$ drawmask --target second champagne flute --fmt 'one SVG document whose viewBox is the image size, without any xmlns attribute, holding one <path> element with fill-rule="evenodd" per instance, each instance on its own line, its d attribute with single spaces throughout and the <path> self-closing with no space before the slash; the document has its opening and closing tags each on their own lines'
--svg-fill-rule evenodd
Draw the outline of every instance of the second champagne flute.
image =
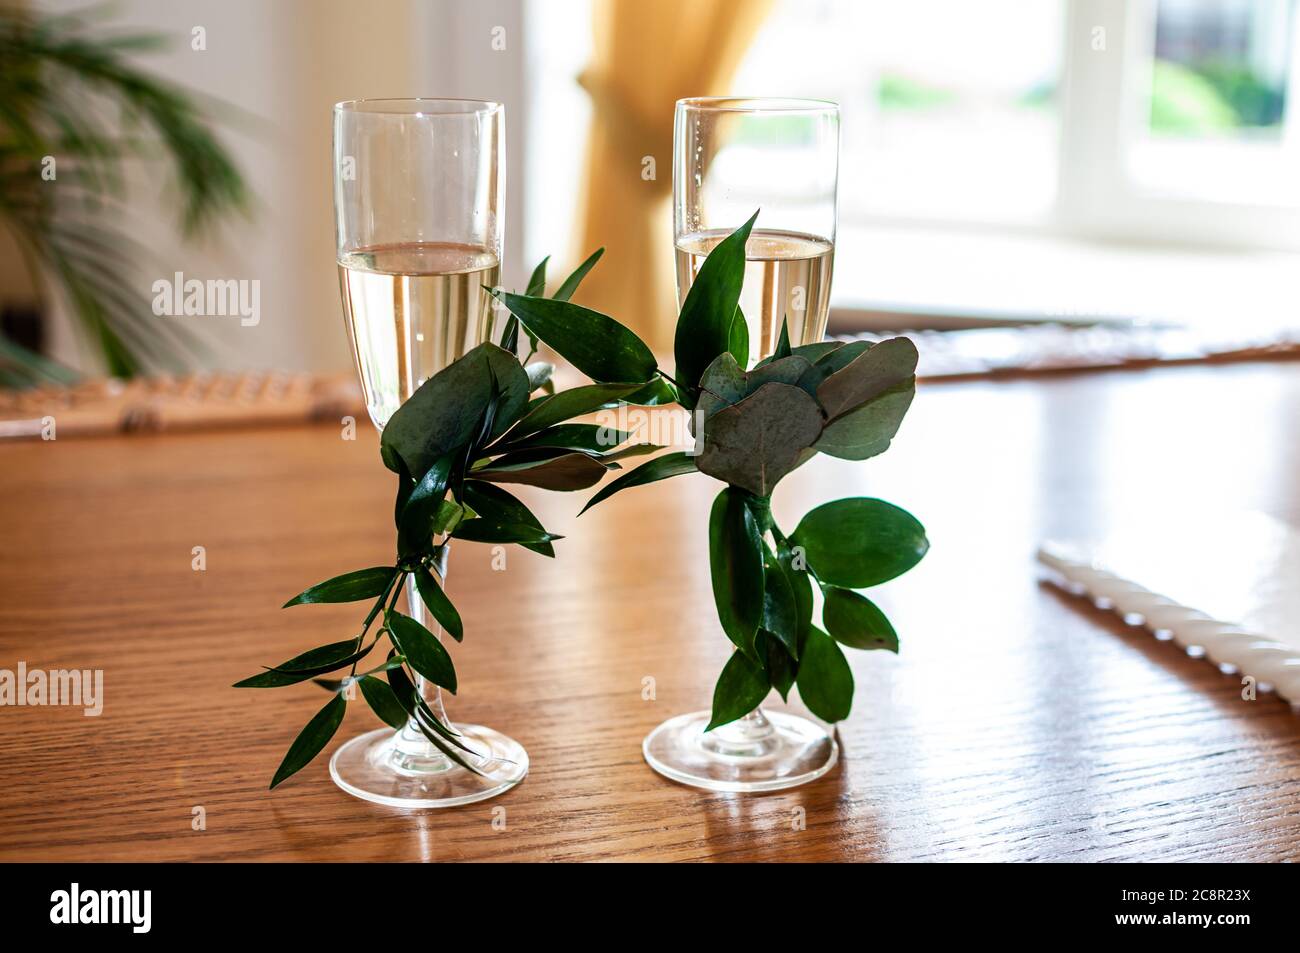
<svg viewBox="0 0 1300 953">
<path fill-rule="evenodd" d="M 828 321 L 836 222 L 839 131 L 838 107 L 834 103 L 797 99 L 693 98 L 680 100 L 676 105 L 674 152 L 674 231 L 678 301 L 680 308 L 706 255 L 726 236 L 762 208 L 746 247 L 747 264 L 740 306 L 749 328 L 750 366 L 776 349 L 783 320 L 788 323 L 792 346 L 821 341 Z"/>
</svg>

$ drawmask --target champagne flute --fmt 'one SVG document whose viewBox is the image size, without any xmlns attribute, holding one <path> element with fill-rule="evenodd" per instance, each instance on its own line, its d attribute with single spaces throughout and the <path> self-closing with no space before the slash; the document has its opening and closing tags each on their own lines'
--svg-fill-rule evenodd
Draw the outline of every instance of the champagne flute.
<svg viewBox="0 0 1300 953">
<path fill-rule="evenodd" d="M 678 302 L 680 308 L 705 257 L 721 240 L 762 208 L 746 246 L 747 263 L 740 306 L 749 328 L 749 366 L 776 350 L 783 321 L 787 321 L 792 346 L 821 341 L 828 319 L 835 233 L 838 160 L 838 106 L 822 101 L 793 99 L 694 98 L 677 101 L 675 120 L 674 163 L 674 232 Z"/>
<path fill-rule="evenodd" d="M 828 102 L 793 99 L 693 98 L 676 103 L 674 153 L 674 233 L 679 307 L 684 301 L 705 257 L 721 240 L 761 210 L 746 245 L 746 265 L 740 304 L 749 332 L 748 368 L 777 350 L 783 324 L 788 327 L 791 346 L 821 342 L 827 325 L 835 235 L 838 162 L 838 106 Z M 643 740 L 643 756 L 655 771 L 678 782 L 714 791 L 749 792 L 781 790 L 810 782 L 828 772 L 838 760 L 838 746 L 832 734 L 819 723 L 795 713 L 757 708 L 742 718 L 707 732 L 712 712 L 700 711 L 669 718 Z"/>
<path fill-rule="evenodd" d="M 438 99 L 389 99 L 342 102 L 334 107 L 333 150 L 338 275 L 346 323 L 370 418 L 381 431 L 393 413 L 424 381 L 483 341 L 495 338 L 500 313 L 486 287 L 497 286 L 504 228 L 504 107 L 494 102 Z M 442 725 L 458 734 L 474 772 L 454 763 L 429 742 L 413 718 L 401 730 L 380 729 L 355 738 L 338 749 L 329 765 L 338 786 L 361 798 L 397 807 L 424 808 L 461 805 L 500 794 L 524 778 L 529 764 L 525 750 L 511 738 L 484 726 L 449 723 L 438 687 L 417 676 L 417 689 Z M 408 614 L 441 637 L 409 577 L 406 594 Z M 445 560 L 437 579 L 445 582 Z"/>
</svg>

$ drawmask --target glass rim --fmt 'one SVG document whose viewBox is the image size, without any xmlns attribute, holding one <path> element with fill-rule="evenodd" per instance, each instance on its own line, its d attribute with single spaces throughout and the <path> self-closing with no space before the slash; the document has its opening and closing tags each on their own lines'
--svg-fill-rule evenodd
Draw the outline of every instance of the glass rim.
<svg viewBox="0 0 1300 953">
<path fill-rule="evenodd" d="M 761 113 L 770 112 L 776 113 L 839 114 L 839 104 L 833 101 L 807 98 L 720 96 L 716 97 L 691 97 L 679 99 L 676 104 L 677 109 L 705 112 Z"/>
<path fill-rule="evenodd" d="M 396 97 L 382 97 L 340 101 L 334 104 L 333 109 L 335 113 L 351 113 L 375 116 L 390 116 L 398 118 L 447 118 L 491 115 L 502 111 L 504 107 L 501 102 L 459 98 L 417 97 L 404 98 Z"/>
</svg>

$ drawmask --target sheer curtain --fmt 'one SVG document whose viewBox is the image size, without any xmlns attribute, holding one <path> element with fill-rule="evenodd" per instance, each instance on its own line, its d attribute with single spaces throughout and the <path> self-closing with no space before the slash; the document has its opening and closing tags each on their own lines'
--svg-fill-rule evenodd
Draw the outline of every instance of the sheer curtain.
<svg viewBox="0 0 1300 953">
<path fill-rule="evenodd" d="M 582 219 L 582 254 L 604 244 L 607 257 L 583 284 L 582 302 L 627 324 L 657 349 L 670 348 L 676 312 L 673 282 L 671 213 L 673 112 L 677 98 L 728 94 L 728 84 L 774 0 L 595 0 L 593 61 L 579 80 L 593 99 L 593 120 L 585 176 L 585 206 Z"/>
</svg>

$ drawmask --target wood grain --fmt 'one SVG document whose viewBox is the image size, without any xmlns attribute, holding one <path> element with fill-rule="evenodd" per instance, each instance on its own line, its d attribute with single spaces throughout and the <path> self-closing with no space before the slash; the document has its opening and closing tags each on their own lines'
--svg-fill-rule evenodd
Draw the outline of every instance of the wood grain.
<svg viewBox="0 0 1300 953">
<path fill-rule="evenodd" d="M 453 649 L 463 684 L 452 717 L 499 726 L 527 745 L 533 765 L 527 781 L 500 799 L 447 811 L 411 815 L 353 800 L 330 783 L 324 756 L 273 794 L 265 788 L 289 741 L 325 698 L 312 686 L 257 692 L 231 690 L 231 682 L 306 648 L 350 633 L 355 607 L 277 608 L 289 595 L 330 574 L 384 561 L 392 545 L 390 487 L 370 431 L 349 442 L 332 426 L 54 441 L 0 446 L 0 668 L 103 668 L 106 706 L 98 719 L 71 708 L 0 708 L 0 858 L 36 860 L 1271 860 L 1300 858 L 1300 722 L 1275 698 L 1241 701 L 1239 683 L 1038 582 L 1031 551 L 1043 536 L 1075 533 L 1142 504 L 1227 499 L 1300 523 L 1300 366 L 1245 364 L 1013 382 L 924 386 L 891 453 L 861 466 L 820 457 L 781 485 L 774 511 L 784 525 L 818 502 L 853 494 L 878 495 L 907 507 L 926 523 L 934 548 L 917 570 L 877 591 L 902 636 L 902 654 L 850 653 L 858 685 L 853 715 L 839 729 L 845 755 L 830 776 L 803 789 L 762 796 L 707 794 L 662 780 L 641 762 L 640 739 L 668 715 L 705 707 L 728 648 L 711 608 L 703 518 L 718 485 L 699 475 L 624 493 L 576 520 L 581 496 L 522 491 L 562 541 L 555 561 L 511 549 L 505 572 L 492 571 L 488 548 L 462 544 L 452 557 L 450 588 L 466 620 L 466 641 Z M 355 705 L 333 746 L 376 723 Z M 206 547 L 207 571 L 191 570 L 192 547 Z M 204 808 L 207 830 L 192 830 L 193 808 Z M 644 678 L 655 679 L 655 700 L 642 700 Z"/>
</svg>

